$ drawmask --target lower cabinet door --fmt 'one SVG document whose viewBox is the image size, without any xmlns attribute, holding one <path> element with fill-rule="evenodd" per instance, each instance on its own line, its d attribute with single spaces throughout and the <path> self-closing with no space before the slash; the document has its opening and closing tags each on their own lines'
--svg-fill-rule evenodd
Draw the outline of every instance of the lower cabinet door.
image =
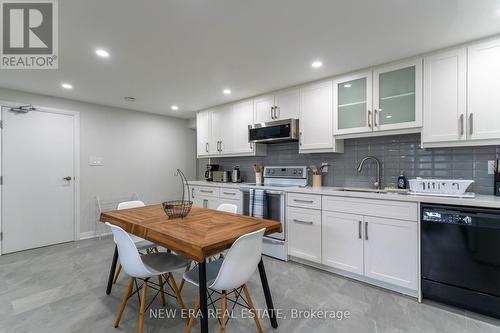
<svg viewBox="0 0 500 333">
<path fill-rule="evenodd" d="M 417 231 L 417 222 L 370 217 L 364 216 L 364 233 L 365 241 L 364 245 L 365 269 L 365 276 L 381 281 L 389 283 L 417 291 L 418 258 Z"/>
<path fill-rule="evenodd" d="M 288 207 L 287 212 L 288 254 L 292 256 L 308 260 L 314 262 L 321 263 L 321 211 L 317 210 L 296 208 Z"/>
<path fill-rule="evenodd" d="M 205 208 L 212 209 L 217 209 L 220 204 L 221 203 L 219 199 L 215 198 L 208 198 L 204 200 L 206 200 L 205 207 Z"/>
<path fill-rule="evenodd" d="M 331 267 L 363 275 L 363 216 L 324 211 L 322 217 L 322 264 Z"/>
</svg>

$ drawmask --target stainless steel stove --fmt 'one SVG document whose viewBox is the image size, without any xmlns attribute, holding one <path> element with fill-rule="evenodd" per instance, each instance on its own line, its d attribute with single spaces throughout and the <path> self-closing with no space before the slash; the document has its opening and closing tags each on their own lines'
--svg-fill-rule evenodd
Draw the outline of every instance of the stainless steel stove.
<svg viewBox="0 0 500 333">
<path fill-rule="evenodd" d="M 307 168 L 304 166 L 270 166 L 264 168 L 264 185 L 249 184 L 241 185 L 243 214 L 249 216 L 249 189 L 261 189 L 265 190 L 267 197 L 267 213 L 266 218 L 281 222 L 283 226 L 283 232 L 271 234 L 264 237 L 263 250 L 263 254 L 286 261 L 288 260 L 287 249 L 286 212 L 286 188 L 300 187 L 307 185 Z"/>
</svg>

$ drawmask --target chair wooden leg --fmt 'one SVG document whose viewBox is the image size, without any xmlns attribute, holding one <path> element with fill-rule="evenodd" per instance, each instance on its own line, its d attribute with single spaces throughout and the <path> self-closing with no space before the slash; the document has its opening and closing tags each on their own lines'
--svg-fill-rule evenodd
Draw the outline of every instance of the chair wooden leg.
<svg viewBox="0 0 500 333">
<path fill-rule="evenodd" d="M 245 294 L 246 299 L 254 318 L 254 319 L 257 329 L 258 332 L 261 333 L 263 332 L 260 324 L 259 319 L 252 300 L 251 297 L 250 293 L 245 283 L 243 286 L 243 290 Z"/>
<path fill-rule="evenodd" d="M 221 333 L 225 333 L 226 331 L 226 320 L 227 302 L 227 294 L 225 290 L 222 291 L 221 302 L 221 310 L 222 314 L 221 323 Z"/>
<path fill-rule="evenodd" d="M 127 303 L 129 298 L 132 293 L 134 282 L 135 279 L 134 278 L 130 278 L 130 279 L 127 290 L 126 291 L 124 294 L 123 299 L 121 304 L 120 309 L 115 321 L 115 328 L 117 328 L 118 327 L 120 322 Z"/>
<path fill-rule="evenodd" d="M 179 306 L 182 312 L 185 308 L 185 306 L 180 292 L 175 281 L 173 274 L 170 271 L 168 274 L 168 280 L 170 280 L 170 284 L 176 296 L 176 299 Z M 188 321 L 188 318 L 186 318 L 186 321 Z"/>
<path fill-rule="evenodd" d="M 195 305 L 194 312 L 192 316 L 190 316 L 188 323 L 184 331 L 184 333 L 190 333 L 191 330 L 196 320 L 197 314 L 200 308 L 200 300 L 198 299 Z"/>
<path fill-rule="evenodd" d="M 122 268 L 121 264 L 119 264 L 118 267 L 118 269 L 115 275 L 113 282 L 113 284 L 117 284 L 116 283 L 118 279 Z"/>
<path fill-rule="evenodd" d="M 158 274 L 158 279 L 160 292 L 161 302 L 162 300 L 162 305 L 165 306 L 166 304 L 164 289 L 163 284 L 163 279 L 161 273 L 159 276 Z"/>
<path fill-rule="evenodd" d="M 179 286 L 179 291 L 181 292 L 184 286 L 185 282 L 184 278 L 183 277 Z M 191 267 L 191 261 L 187 266 L 184 272 L 185 272 L 185 273 L 189 271 Z"/>
<path fill-rule="evenodd" d="M 147 295 L 148 283 L 146 279 L 143 284 L 143 286 L 141 296 L 141 302 L 140 307 L 139 320 L 138 333 L 142 333 L 143 329 L 144 320 L 145 312 L 146 299 Z"/>
</svg>

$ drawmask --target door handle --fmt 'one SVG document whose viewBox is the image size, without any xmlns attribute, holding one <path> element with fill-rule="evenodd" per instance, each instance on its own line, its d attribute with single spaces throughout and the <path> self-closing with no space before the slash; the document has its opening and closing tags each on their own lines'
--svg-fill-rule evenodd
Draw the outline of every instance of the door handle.
<svg viewBox="0 0 500 333">
<path fill-rule="evenodd" d="M 373 121 L 374 127 L 378 127 L 378 122 L 379 124 L 378 117 L 379 111 L 378 109 L 374 109 L 373 117 L 374 119 Z"/>
<path fill-rule="evenodd" d="M 274 119 L 274 107 L 275 106 L 271 107 L 271 119 L 275 120 Z"/>
<path fill-rule="evenodd" d="M 358 238 L 361 239 L 362 239 L 362 221 L 357 221 L 359 222 L 358 225 Z"/>
<path fill-rule="evenodd" d="M 370 110 L 368 110 L 368 126 L 371 130 L 372 126 L 372 111 Z"/>
<path fill-rule="evenodd" d="M 71 176 L 67 176 L 67 177 L 62 178 L 67 181 L 71 181 L 72 179 L 72 177 Z"/>
<path fill-rule="evenodd" d="M 293 222 L 305 224 L 310 225 L 314 224 L 313 223 L 313 221 L 307 221 L 295 219 L 293 219 Z"/>
<path fill-rule="evenodd" d="M 461 114 L 459 120 L 459 126 L 460 136 L 463 136 L 464 134 L 464 114 Z"/>
<path fill-rule="evenodd" d="M 365 222 L 365 240 L 368 240 L 368 222 Z"/>
<path fill-rule="evenodd" d="M 473 113 L 470 113 L 469 118 L 469 128 L 470 126 L 469 131 L 471 136 L 473 133 L 473 129 L 474 131 L 473 126 L 474 126 L 473 119 Z"/>
</svg>

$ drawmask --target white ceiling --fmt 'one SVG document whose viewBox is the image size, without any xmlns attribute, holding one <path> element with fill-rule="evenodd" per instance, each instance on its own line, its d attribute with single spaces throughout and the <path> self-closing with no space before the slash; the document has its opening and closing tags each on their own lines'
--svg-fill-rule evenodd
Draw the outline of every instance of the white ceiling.
<svg viewBox="0 0 500 333">
<path fill-rule="evenodd" d="M 276 89 L 410 56 L 500 32 L 500 0 L 244 0 L 105 0 L 59 0 L 59 33 L 60 57 L 59 70 L 0 70 L 0 86 L 19 90 L 180 117 L 192 117 L 195 110 L 255 95 Z M 107 60 L 96 57 L 93 50 L 98 47 L 108 49 L 112 56 Z M 325 63 L 321 69 L 311 69 L 310 62 L 319 58 Z M 73 83 L 74 89 L 69 92 L 59 86 L 62 81 Z M 234 92 L 229 96 L 223 95 L 222 90 L 227 87 Z M 134 96 L 135 102 L 125 102 L 123 96 Z M 178 111 L 169 110 L 174 103 L 180 107 Z"/>
</svg>

